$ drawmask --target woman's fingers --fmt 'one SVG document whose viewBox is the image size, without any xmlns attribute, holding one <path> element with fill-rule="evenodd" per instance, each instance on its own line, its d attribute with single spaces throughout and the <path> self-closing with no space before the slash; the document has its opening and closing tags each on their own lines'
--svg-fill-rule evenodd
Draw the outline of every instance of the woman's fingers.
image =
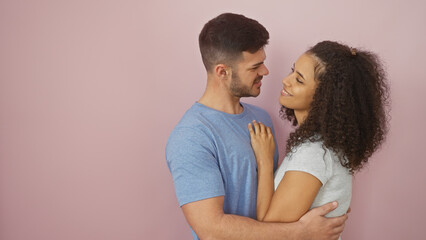
<svg viewBox="0 0 426 240">
<path fill-rule="evenodd" d="M 265 135 L 266 134 L 265 125 L 259 122 L 260 134 Z"/>
<path fill-rule="evenodd" d="M 253 127 L 251 123 L 249 123 L 248 126 L 248 128 L 251 139 L 255 136 L 255 134 L 253 130 Z"/>
<path fill-rule="evenodd" d="M 272 132 L 271 128 L 266 126 L 262 123 L 255 120 L 253 120 L 252 125 L 250 122 L 248 125 L 250 135 L 252 138 L 256 136 L 261 136 L 259 135 L 270 137 L 272 136 Z"/>
<path fill-rule="evenodd" d="M 253 119 L 253 124 L 255 133 L 256 135 L 260 134 L 260 130 L 259 123 L 254 120 Z"/>
<path fill-rule="evenodd" d="M 266 127 L 266 129 L 268 137 L 272 136 L 272 132 L 270 127 Z"/>
</svg>

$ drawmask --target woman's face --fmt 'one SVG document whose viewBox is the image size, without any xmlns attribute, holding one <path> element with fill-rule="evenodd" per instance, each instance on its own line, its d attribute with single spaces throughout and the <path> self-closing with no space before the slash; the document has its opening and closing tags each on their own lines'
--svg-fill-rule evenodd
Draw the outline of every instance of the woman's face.
<svg viewBox="0 0 426 240">
<path fill-rule="evenodd" d="M 315 60 L 309 55 L 305 53 L 301 56 L 299 58 L 293 66 L 292 71 L 289 75 L 282 80 L 283 86 L 279 100 L 280 104 L 286 107 L 286 108 L 293 109 L 299 124 L 300 125 L 308 115 L 315 91 L 317 86 L 317 82 L 314 78 L 314 74 Z"/>
</svg>

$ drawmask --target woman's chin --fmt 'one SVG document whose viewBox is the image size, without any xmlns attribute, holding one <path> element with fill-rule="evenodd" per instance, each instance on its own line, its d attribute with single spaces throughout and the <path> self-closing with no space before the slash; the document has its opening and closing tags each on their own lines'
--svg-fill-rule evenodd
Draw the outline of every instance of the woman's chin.
<svg viewBox="0 0 426 240">
<path fill-rule="evenodd" d="M 288 105 L 288 104 L 282 96 L 280 96 L 279 100 L 279 104 L 284 107 L 289 108 Z"/>
</svg>

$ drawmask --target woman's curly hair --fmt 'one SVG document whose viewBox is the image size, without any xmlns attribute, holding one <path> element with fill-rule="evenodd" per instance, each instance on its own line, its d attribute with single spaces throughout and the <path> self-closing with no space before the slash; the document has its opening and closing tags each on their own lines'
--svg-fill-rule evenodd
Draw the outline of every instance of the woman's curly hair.
<svg viewBox="0 0 426 240">
<path fill-rule="evenodd" d="M 336 42 L 323 41 L 310 48 L 306 53 L 312 57 L 316 63 L 314 71 L 315 79 L 318 83 L 308 115 L 304 122 L 291 134 L 287 142 L 286 152 L 290 153 L 293 148 L 306 141 L 315 141 L 322 140 L 325 147 L 331 149 L 339 155 L 341 164 L 353 173 L 361 169 L 371 155 L 376 151 L 383 141 L 387 132 L 387 110 L 389 103 L 389 89 L 387 83 L 386 74 L 377 55 L 368 51 L 360 51 Z M 293 110 L 282 106 L 280 113 L 282 118 L 291 121 L 295 127 L 298 123 Z"/>
</svg>

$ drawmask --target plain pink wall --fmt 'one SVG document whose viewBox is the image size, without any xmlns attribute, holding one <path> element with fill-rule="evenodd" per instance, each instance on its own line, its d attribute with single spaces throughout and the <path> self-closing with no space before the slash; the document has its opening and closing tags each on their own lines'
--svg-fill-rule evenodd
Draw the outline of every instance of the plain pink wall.
<svg viewBox="0 0 426 240">
<path fill-rule="evenodd" d="M 344 239 L 423 239 L 426 190 L 426 165 L 422 138 L 425 134 L 426 110 L 424 103 L 426 68 L 423 62 L 426 51 L 426 4 L 422 1 L 315 1 L 197 1 L 141 1 L 133 0 L 101 1 L 89 0 L 67 1 L 47 0 L 41 1 L 1 0 L 0 5 L 0 240 L 37 240 L 190 239 L 190 231 L 178 206 L 164 156 L 164 149 L 169 133 L 188 107 L 201 96 L 206 79 L 197 45 L 198 34 L 205 22 L 223 12 L 238 12 L 258 20 L 270 31 L 271 39 L 266 51 L 270 75 L 266 78 L 260 98 L 244 100 L 267 109 L 272 117 L 277 131 L 281 154 L 290 127 L 279 119 L 277 98 L 281 87 L 281 80 L 289 71 L 291 64 L 308 47 L 323 39 L 340 40 L 348 44 L 373 50 L 381 55 L 387 66 L 392 92 L 391 129 L 385 146 L 372 158 L 369 167 L 355 177 L 352 210 L 344 234 Z"/>
</svg>

